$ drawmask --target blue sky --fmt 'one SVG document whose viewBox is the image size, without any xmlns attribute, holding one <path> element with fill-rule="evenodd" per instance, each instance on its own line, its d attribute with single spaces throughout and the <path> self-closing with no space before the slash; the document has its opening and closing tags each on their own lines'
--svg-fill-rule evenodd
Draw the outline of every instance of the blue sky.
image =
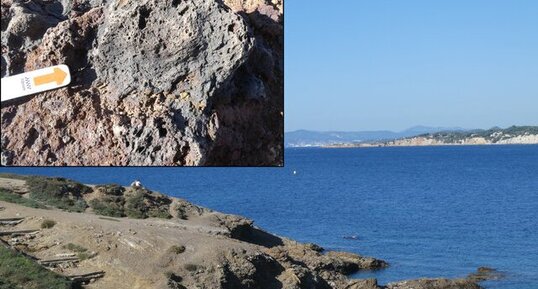
<svg viewBox="0 0 538 289">
<path fill-rule="evenodd" d="M 285 105 L 286 131 L 300 129 L 323 130 L 375 130 L 379 129 L 400 130 L 417 125 L 475 128 L 503 127 L 513 125 L 538 125 L 538 0 L 465 0 L 437 1 L 339 0 L 335 1 L 303 0 L 285 0 Z"/>
</svg>

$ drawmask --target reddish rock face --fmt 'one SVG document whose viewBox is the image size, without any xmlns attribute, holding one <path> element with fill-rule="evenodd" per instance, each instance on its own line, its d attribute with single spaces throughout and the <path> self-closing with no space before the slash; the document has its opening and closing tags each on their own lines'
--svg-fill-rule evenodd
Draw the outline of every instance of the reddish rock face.
<svg viewBox="0 0 538 289">
<path fill-rule="evenodd" d="M 283 161 L 283 27 L 282 2 L 265 0 L 249 1 L 186 0 L 182 1 L 72 1 L 64 7 L 61 1 L 33 1 L 26 3 L 2 0 L 2 77 L 58 64 L 67 64 L 70 68 L 73 80 L 69 87 L 39 94 L 2 104 L 1 115 L 1 137 L 2 165 L 281 165 Z"/>
</svg>

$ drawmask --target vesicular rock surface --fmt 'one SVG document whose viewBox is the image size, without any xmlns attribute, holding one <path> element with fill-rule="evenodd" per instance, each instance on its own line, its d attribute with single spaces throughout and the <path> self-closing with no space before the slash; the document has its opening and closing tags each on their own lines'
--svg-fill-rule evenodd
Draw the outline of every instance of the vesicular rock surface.
<svg viewBox="0 0 538 289">
<path fill-rule="evenodd" d="M 73 81 L 68 87 L 19 99 L 2 105 L 2 165 L 281 165 L 283 161 L 283 10 L 282 0 L 239 1 L 235 0 L 150 0 L 132 1 L 80 0 L 76 1 L 38 0 L 24 1 L 2 0 L 2 77 L 63 63 L 70 67 Z"/>
</svg>

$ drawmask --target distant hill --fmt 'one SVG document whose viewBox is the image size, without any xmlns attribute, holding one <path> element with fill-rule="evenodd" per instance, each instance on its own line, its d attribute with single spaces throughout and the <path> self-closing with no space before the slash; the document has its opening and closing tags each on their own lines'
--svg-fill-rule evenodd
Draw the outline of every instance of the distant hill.
<svg viewBox="0 0 538 289">
<path fill-rule="evenodd" d="M 372 131 L 359 131 L 353 132 L 347 131 L 319 131 L 299 130 L 285 133 L 285 147 L 300 147 L 323 146 L 345 143 L 353 143 L 389 140 L 414 136 L 422 134 L 433 133 L 444 131 L 466 131 L 465 129 L 457 127 L 438 127 L 416 126 L 403 131 L 395 132 L 386 130 Z"/>
<path fill-rule="evenodd" d="M 494 144 L 538 144 L 538 126 L 514 126 L 503 129 L 496 127 L 486 130 L 450 131 L 445 131 L 421 134 L 413 136 L 398 138 L 390 140 L 359 142 L 343 142 L 339 144 L 327 145 L 334 147 L 356 147 L 379 146 L 423 146 L 446 145 L 471 145 Z"/>
</svg>

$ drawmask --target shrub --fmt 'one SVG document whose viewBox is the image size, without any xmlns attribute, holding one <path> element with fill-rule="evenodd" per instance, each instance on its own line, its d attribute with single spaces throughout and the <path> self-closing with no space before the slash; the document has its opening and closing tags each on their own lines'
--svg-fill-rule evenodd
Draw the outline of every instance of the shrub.
<svg viewBox="0 0 538 289">
<path fill-rule="evenodd" d="M 52 288 L 59 289 L 68 289 L 73 288 L 72 282 L 61 276 L 40 266 L 36 263 L 20 254 L 12 251 L 0 245 L 0 288 L 4 289 L 11 288 L 40 289 L 48 289 Z"/>
<path fill-rule="evenodd" d="M 123 197 L 111 196 L 106 196 L 100 199 L 94 199 L 89 202 L 89 205 L 93 210 L 96 214 L 101 215 L 113 217 L 124 217 L 125 213 L 123 207 L 124 201 Z"/>
<path fill-rule="evenodd" d="M 79 253 L 86 252 L 88 249 L 79 245 L 73 244 L 74 243 L 69 243 L 65 245 L 62 247 L 71 251 Z"/>
<path fill-rule="evenodd" d="M 77 252 L 77 257 L 78 257 L 80 261 L 86 260 L 92 257 L 92 255 L 90 253 L 86 252 L 79 252 L 78 254 Z"/>
<path fill-rule="evenodd" d="M 133 195 L 128 198 L 127 197 L 125 208 L 125 213 L 128 217 L 133 218 L 142 219 L 147 218 L 145 202 L 144 201 L 144 192 L 140 190 L 137 190 Z"/>
<path fill-rule="evenodd" d="M 28 207 L 35 208 L 45 209 L 47 207 L 34 200 L 25 198 L 18 194 L 6 189 L 0 189 L 0 201 L 4 201 L 6 202 L 13 203 Z"/>
<path fill-rule="evenodd" d="M 130 191 L 129 193 L 124 196 L 123 193 L 119 195 L 111 194 L 107 194 L 98 199 L 90 200 L 89 205 L 96 214 L 114 217 L 127 217 L 139 219 L 144 219 L 149 217 L 164 218 L 168 219 L 172 217 L 169 211 L 169 205 L 165 202 L 171 202 L 167 197 L 153 196 L 150 191 L 139 188 Z M 116 190 L 117 188 L 111 185 L 100 187 L 100 190 Z"/>
<path fill-rule="evenodd" d="M 85 260 L 90 258 L 94 255 L 92 253 L 88 252 L 88 249 L 82 246 L 76 244 L 70 243 L 67 244 L 62 247 L 76 253 L 79 260 Z"/>
<path fill-rule="evenodd" d="M 30 198 L 39 201 L 48 205 L 69 211 L 82 212 L 87 208 L 87 204 L 81 196 L 92 191 L 93 190 L 89 187 L 74 181 L 62 178 L 50 178 L 38 176 L 30 176 L 26 178 L 26 182 L 29 188 L 30 194 Z"/>
<path fill-rule="evenodd" d="M 54 220 L 46 219 L 42 221 L 41 226 L 42 229 L 49 229 L 55 226 L 56 224 L 56 222 Z"/>
<path fill-rule="evenodd" d="M 168 252 L 176 254 L 180 254 L 184 252 L 185 252 L 186 249 L 185 246 L 181 245 L 174 245 L 169 248 Z"/>
<path fill-rule="evenodd" d="M 185 264 L 184 268 L 188 271 L 192 271 L 190 272 L 196 271 L 198 270 L 198 266 L 194 264 L 188 263 L 189 264 Z"/>
<path fill-rule="evenodd" d="M 119 185 L 115 184 L 107 184 L 103 185 L 100 185 L 96 186 L 96 188 L 102 190 L 106 195 L 110 195 L 119 196 L 123 195 L 125 188 Z"/>
<path fill-rule="evenodd" d="M 159 208 L 154 208 L 150 209 L 147 215 L 150 217 L 167 219 L 173 218 L 172 217 L 168 210 L 168 207 L 163 207 L 165 208 L 157 207 Z"/>
</svg>

